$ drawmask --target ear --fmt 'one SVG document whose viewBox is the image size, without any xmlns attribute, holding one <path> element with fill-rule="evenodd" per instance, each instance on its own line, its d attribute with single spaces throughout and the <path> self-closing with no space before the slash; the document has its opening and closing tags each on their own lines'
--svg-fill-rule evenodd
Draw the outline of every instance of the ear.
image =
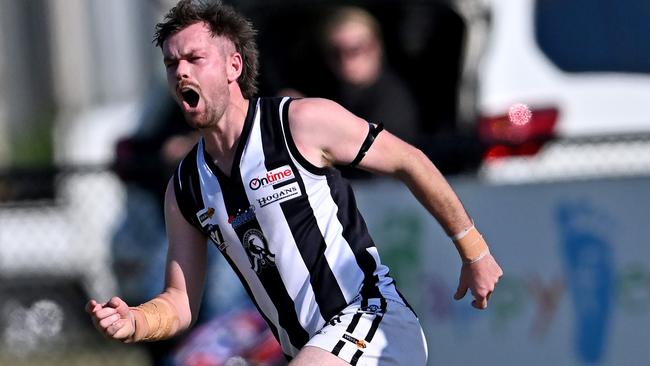
<svg viewBox="0 0 650 366">
<path fill-rule="evenodd" d="M 227 66 L 226 64 L 227 70 L 227 76 L 229 82 L 234 82 L 238 79 L 241 74 L 243 70 L 243 60 L 241 55 L 237 52 L 234 52 L 229 56 Z"/>
</svg>

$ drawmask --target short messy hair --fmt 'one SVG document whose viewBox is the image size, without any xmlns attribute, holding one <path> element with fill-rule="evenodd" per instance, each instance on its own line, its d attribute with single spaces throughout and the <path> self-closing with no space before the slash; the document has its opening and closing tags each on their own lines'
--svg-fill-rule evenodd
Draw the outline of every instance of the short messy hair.
<svg viewBox="0 0 650 366">
<path fill-rule="evenodd" d="M 207 23 L 213 36 L 224 36 L 233 43 L 237 52 L 243 57 L 243 68 L 238 83 L 244 97 L 249 98 L 257 93 L 257 78 L 259 71 L 258 51 L 255 38 L 257 32 L 253 27 L 251 22 L 229 5 L 224 4 L 220 1 L 210 0 L 180 0 L 166 15 L 163 20 L 155 26 L 154 43 L 157 47 L 163 47 L 164 42 L 172 35 L 189 26 L 201 22 Z"/>
</svg>

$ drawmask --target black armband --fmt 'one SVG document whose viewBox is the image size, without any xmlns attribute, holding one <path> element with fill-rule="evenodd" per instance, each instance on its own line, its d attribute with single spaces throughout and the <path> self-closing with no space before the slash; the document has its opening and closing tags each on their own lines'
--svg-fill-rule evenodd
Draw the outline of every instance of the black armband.
<svg viewBox="0 0 650 366">
<path fill-rule="evenodd" d="M 358 165 L 365 156 L 369 149 L 372 145 L 376 137 L 384 128 L 382 123 L 375 125 L 368 123 L 369 127 L 369 131 L 357 155 L 353 161 L 348 166 L 354 167 Z"/>
</svg>

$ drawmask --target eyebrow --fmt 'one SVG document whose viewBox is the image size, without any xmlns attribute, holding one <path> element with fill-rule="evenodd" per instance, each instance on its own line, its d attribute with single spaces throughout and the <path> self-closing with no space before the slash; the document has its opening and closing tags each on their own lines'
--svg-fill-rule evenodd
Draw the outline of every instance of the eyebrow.
<svg viewBox="0 0 650 366">
<path fill-rule="evenodd" d="M 181 58 L 186 58 L 195 56 L 198 54 L 202 54 L 203 52 L 202 50 L 193 48 L 195 49 L 190 49 L 189 51 L 182 53 L 181 53 L 180 57 L 176 57 L 172 56 L 164 55 L 163 61 L 166 63 L 167 62 L 175 61 Z"/>
</svg>

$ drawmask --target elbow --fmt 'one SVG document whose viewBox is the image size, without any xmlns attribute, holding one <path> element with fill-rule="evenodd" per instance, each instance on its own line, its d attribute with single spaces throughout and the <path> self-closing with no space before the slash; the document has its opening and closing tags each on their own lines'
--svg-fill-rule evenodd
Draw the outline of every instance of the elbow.
<svg viewBox="0 0 650 366">
<path fill-rule="evenodd" d="M 433 166 L 433 164 L 426 155 L 418 148 L 411 146 L 402 156 L 400 160 L 401 164 L 395 169 L 394 176 L 398 179 L 407 184 L 415 179 L 422 171 L 427 170 L 427 168 Z"/>
</svg>

